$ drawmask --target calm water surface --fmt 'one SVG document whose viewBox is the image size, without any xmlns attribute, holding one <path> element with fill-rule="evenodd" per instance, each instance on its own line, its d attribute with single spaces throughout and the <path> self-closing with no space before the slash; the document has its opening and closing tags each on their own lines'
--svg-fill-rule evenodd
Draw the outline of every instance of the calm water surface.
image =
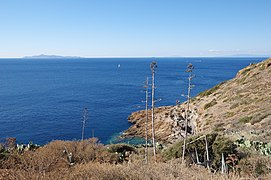
<svg viewBox="0 0 271 180">
<path fill-rule="evenodd" d="M 26 143 L 32 140 L 34 143 L 43 144 L 57 139 L 66 140 L 81 139 L 81 131 L 83 110 L 86 106 L 89 110 L 89 118 L 87 121 L 85 132 L 85 138 L 92 137 L 92 131 L 94 131 L 94 135 L 100 139 L 102 143 L 109 143 L 115 135 L 127 129 L 131 124 L 127 122 L 127 118 L 131 112 L 144 108 L 144 103 L 140 102 L 144 100 L 143 83 L 147 76 L 152 76 L 148 65 L 154 60 L 150 58 L 128 59 L 109 58 L 107 59 L 0 59 L 0 141 L 4 141 L 6 137 L 16 137 L 18 142 Z M 156 97 L 162 99 L 156 106 L 170 105 L 174 105 L 177 100 L 184 101 L 185 99 L 180 95 L 186 92 L 187 80 L 186 66 L 191 62 L 195 66 L 193 83 L 195 87 L 192 91 L 192 95 L 196 95 L 200 92 L 228 79 L 233 78 L 238 71 L 253 62 L 258 62 L 266 58 L 159 58 L 155 59 L 158 65 L 156 78 L 157 92 Z"/>
</svg>

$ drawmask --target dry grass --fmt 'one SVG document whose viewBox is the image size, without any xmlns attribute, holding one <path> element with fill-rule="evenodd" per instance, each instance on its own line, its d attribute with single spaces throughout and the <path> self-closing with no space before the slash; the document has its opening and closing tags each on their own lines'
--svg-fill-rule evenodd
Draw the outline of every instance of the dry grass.
<svg viewBox="0 0 271 180">
<path fill-rule="evenodd" d="M 73 159 L 77 164 L 91 162 L 97 162 L 104 163 L 108 162 L 113 163 L 117 161 L 118 159 L 117 155 L 108 152 L 103 145 L 96 142 L 96 138 L 83 141 L 54 141 L 35 151 L 27 151 L 22 154 L 18 154 L 16 151 L 12 152 L 4 162 L 0 164 L 1 169 L 16 169 L 27 170 L 31 169 L 40 173 L 42 172 L 46 172 L 63 168 L 67 168 L 69 165 L 67 158 L 67 154 L 64 153 L 64 150 L 67 150 L 68 152 L 73 154 Z"/>
<path fill-rule="evenodd" d="M 240 169 L 242 169 L 243 170 L 239 173 L 242 175 L 248 175 L 252 177 L 256 177 L 260 176 L 264 174 L 269 174 L 269 180 L 271 176 L 271 156 L 260 156 L 255 154 L 251 154 L 250 156 L 241 160 L 239 164 Z"/>
<path fill-rule="evenodd" d="M 0 179 L 72 179 L 90 179 L 99 180 L 101 179 L 108 180 L 112 179 L 117 180 L 132 179 L 136 180 L 147 179 L 159 179 L 163 180 L 172 179 L 239 179 L 240 177 L 235 174 L 227 175 L 222 175 L 218 173 L 209 173 L 205 168 L 192 165 L 184 166 L 181 164 L 180 159 L 173 159 L 169 161 L 165 161 L 159 153 L 158 156 L 158 163 L 154 162 L 152 157 L 150 157 L 149 164 L 146 165 L 142 155 L 143 149 L 138 150 L 139 154 L 134 154 L 130 156 L 129 161 L 120 162 L 116 153 L 111 153 L 106 146 L 97 143 L 95 139 L 89 139 L 91 140 L 79 141 L 54 141 L 45 146 L 40 148 L 35 151 L 29 151 L 19 154 L 15 151 L 8 156 L 8 158 L 3 160 L 0 165 Z M 70 165 L 68 162 L 67 157 L 63 152 L 64 148 L 73 153 L 75 161 L 75 165 Z M 262 172 L 261 168 L 256 172 Z M 242 177 L 246 177 L 246 174 L 242 174 Z M 253 173 L 249 176 L 253 178 Z"/>
<path fill-rule="evenodd" d="M 228 177 L 217 174 L 212 174 L 207 172 L 205 168 L 198 167 L 194 166 L 189 167 L 183 167 L 179 161 L 175 160 L 167 163 L 162 163 L 150 164 L 149 166 L 145 166 L 142 161 L 136 161 L 132 163 L 127 163 L 115 165 L 104 163 L 91 162 L 83 164 L 79 164 L 69 168 L 64 168 L 60 170 L 56 171 L 57 170 L 46 172 L 40 173 L 36 171 L 32 170 L 13 169 L 6 171 L 6 175 L 2 179 L 79 179 L 108 180 L 112 179 L 117 180 L 117 179 L 121 180 L 130 179 L 138 180 L 145 179 L 162 179 L 160 180 L 180 179 L 228 179 Z M 239 178 L 234 175 L 229 179 L 234 179 Z"/>
</svg>

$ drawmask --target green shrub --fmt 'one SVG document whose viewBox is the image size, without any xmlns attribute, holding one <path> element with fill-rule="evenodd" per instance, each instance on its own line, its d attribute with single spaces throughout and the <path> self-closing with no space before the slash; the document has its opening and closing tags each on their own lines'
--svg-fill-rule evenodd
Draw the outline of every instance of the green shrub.
<svg viewBox="0 0 271 180">
<path fill-rule="evenodd" d="M 0 153 L 4 152 L 5 150 L 5 148 L 3 144 L 0 144 Z"/>
<path fill-rule="evenodd" d="M 253 117 L 248 116 L 244 116 L 246 117 L 243 117 L 239 119 L 239 123 L 244 123 L 244 124 L 249 122 L 252 118 Z"/>
<path fill-rule="evenodd" d="M 208 90 L 202 92 L 197 95 L 201 97 L 207 96 L 213 93 L 220 88 L 220 86 L 226 83 L 226 81 L 222 82 L 219 84 Z"/>
<path fill-rule="evenodd" d="M 121 153 L 127 151 L 131 151 L 136 152 L 135 148 L 133 146 L 126 144 L 113 144 L 108 146 L 108 151 L 112 153 L 119 152 L 117 153 Z"/>
<path fill-rule="evenodd" d="M 225 116 L 227 118 L 233 117 L 235 114 L 234 112 L 227 112 Z"/>
<path fill-rule="evenodd" d="M 245 75 L 252 69 L 249 68 L 244 70 L 240 73 L 243 75 Z"/>
<path fill-rule="evenodd" d="M 214 98 L 212 101 L 204 105 L 204 110 L 205 110 L 215 105 L 216 103 L 217 105 L 217 102 Z"/>
<path fill-rule="evenodd" d="M 174 158 L 178 158 L 182 157 L 183 141 L 179 141 L 181 142 L 178 142 L 172 145 L 164 151 L 163 152 L 162 154 L 164 155 L 162 156 L 169 160 L 170 159 Z"/>
<path fill-rule="evenodd" d="M 212 167 L 217 170 L 220 166 L 221 158 L 222 153 L 223 153 L 225 157 L 236 152 L 236 146 L 230 139 L 220 136 L 219 137 L 217 133 L 212 133 L 214 134 L 209 134 L 207 135 L 208 147 L 209 155 Z M 198 136 L 187 139 L 187 143 L 188 143 L 186 151 L 186 160 L 191 161 L 189 162 L 195 161 L 195 149 L 197 149 L 198 156 L 200 161 L 204 163 L 204 159 L 206 159 L 206 146 L 205 139 L 204 137 L 199 139 L 193 143 L 189 144 L 189 142 L 193 141 L 199 137 L 200 136 Z M 174 144 L 163 152 L 162 155 L 167 159 L 180 158 L 182 155 L 182 150 L 183 142 L 179 142 Z"/>
<path fill-rule="evenodd" d="M 237 147 L 234 143 L 234 142 L 227 138 L 219 136 L 220 137 L 217 137 L 212 145 L 213 156 L 212 165 L 214 168 L 218 168 L 220 167 L 222 152 L 224 155 L 224 157 L 226 157 L 230 154 L 234 154 L 236 151 L 236 147 Z"/>
</svg>

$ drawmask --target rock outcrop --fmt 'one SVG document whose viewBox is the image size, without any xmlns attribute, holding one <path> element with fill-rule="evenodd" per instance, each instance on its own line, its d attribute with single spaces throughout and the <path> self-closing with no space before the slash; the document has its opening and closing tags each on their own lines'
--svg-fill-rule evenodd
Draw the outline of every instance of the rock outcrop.
<svg viewBox="0 0 271 180">
<path fill-rule="evenodd" d="M 235 78 L 232 79 L 219 84 L 212 88 L 199 94 L 192 99 L 189 114 L 189 122 L 188 135 L 211 132 L 215 131 L 229 135 L 234 134 L 246 137 L 252 140 L 255 139 L 263 141 L 271 141 L 271 58 L 270 58 L 262 62 L 256 64 L 252 64 L 238 72 Z M 166 143 L 171 143 L 180 139 L 184 136 L 184 132 L 186 102 L 180 105 L 160 107 L 155 109 L 155 122 L 156 140 Z M 133 125 L 125 132 L 123 136 L 136 136 L 145 137 L 145 123 L 146 111 L 139 111 L 131 114 L 128 119 Z M 151 138 L 151 115 L 149 110 L 149 122 L 148 126 L 149 130 L 148 134 Z"/>
</svg>

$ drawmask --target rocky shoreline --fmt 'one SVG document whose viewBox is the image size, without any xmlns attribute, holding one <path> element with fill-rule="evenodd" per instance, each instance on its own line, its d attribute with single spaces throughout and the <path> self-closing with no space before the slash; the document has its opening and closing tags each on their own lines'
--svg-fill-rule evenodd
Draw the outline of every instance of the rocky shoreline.
<svg viewBox="0 0 271 180">
<path fill-rule="evenodd" d="M 229 135 L 234 135 L 243 136 L 252 140 L 259 140 L 267 142 L 271 140 L 271 70 L 271 58 L 256 64 L 251 64 L 238 72 L 235 78 L 219 84 L 210 89 L 199 94 L 191 100 L 190 112 L 190 120 L 188 123 L 188 135 L 215 132 L 223 133 Z M 155 108 L 155 123 L 156 141 L 163 143 L 173 143 L 183 138 L 184 136 L 184 130 L 186 102 L 182 104 L 174 106 L 167 106 Z M 122 138 L 129 137 L 140 137 L 145 138 L 145 134 L 146 113 L 144 109 L 140 111 L 134 112 L 128 117 L 128 121 L 133 124 L 130 128 L 123 133 Z M 151 138 L 151 112 L 149 109 L 148 137 Z"/>
<path fill-rule="evenodd" d="M 184 137 L 185 131 L 185 110 L 184 105 L 179 105 L 177 106 L 166 106 L 155 108 L 155 133 L 157 141 L 163 143 L 173 143 Z M 145 131 L 146 125 L 146 113 L 145 109 L 140 111 L 134 112 L 128 117 L 128 121 L 133 124 L 129 129 L 125 131 L 121 137 L 125 138 L 126 137 L 131 137 L 135 136 L 145 138 L 146 130 Z M 188 134 L 191 135 L 195 133 L 197 124 L 196 125 L 197 114 L 195 110 L 191 110 L 190 113 L 191 120 L 188 125 Z M 151 112 L 149 109 L 148 116 L 149 121 L 148 124 L 148 137 L 151 138 Z"/>
</svg>

